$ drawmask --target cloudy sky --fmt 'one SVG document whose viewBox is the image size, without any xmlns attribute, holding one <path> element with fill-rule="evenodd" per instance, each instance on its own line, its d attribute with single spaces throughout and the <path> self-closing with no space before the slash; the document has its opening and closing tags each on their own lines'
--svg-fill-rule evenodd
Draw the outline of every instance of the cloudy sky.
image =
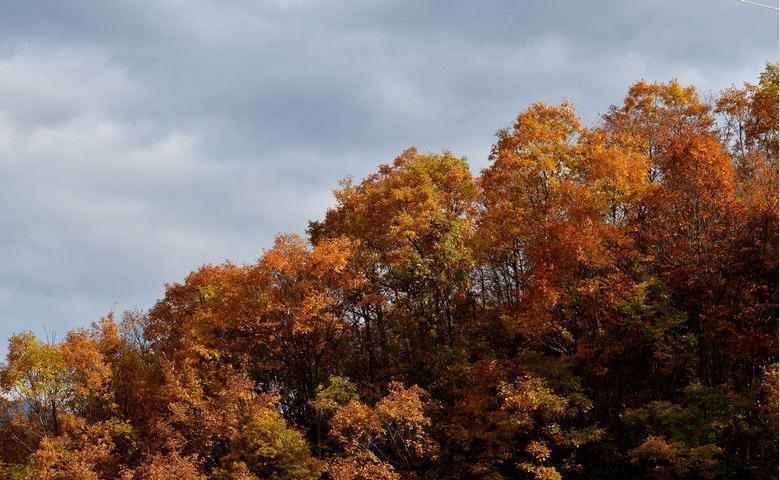
<svg viewBox="0 0 780 480">
<path fill-rule="evenodd" d="M 4 1 L 0 15 L 0 342 L 23 328 L 59 338 L 71 327 L 87 324 L 112 309 L 147 308 L 161 295 L 164 282 L 178 281 L 198 265 L 228 260 L 253 261 L 278 231 L 303 232 L 308 219 L 318 218 L 331 202 L 330 190 L 342 176 L 362 177 L 410 145 L 433 151 L 449 148 L 468 157 L 475 173 L 484 167 L 493 135 L 531 102 L 572 100 L 585 121 L 593 121 L 638 78 L 665 80 L 675 77 L 711 92 L 756 76 L 765 61 L 777 59 L 777 12 L 732 0 L 600 1 L 507 0 L 503 1 L 147 0 Z"/>
</svg>

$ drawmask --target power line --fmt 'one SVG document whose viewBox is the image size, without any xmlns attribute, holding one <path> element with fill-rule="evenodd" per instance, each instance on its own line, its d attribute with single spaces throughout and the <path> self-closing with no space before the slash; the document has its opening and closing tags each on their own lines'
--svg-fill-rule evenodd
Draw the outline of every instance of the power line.
<svg viewBox="0 0 780 480">
<path fill-rule="evenodd" d="M 747 0 L 738 0 L 739 2 L 749 4 L 766 8 L 771 9 L 776 11 L 780 10 L 780 8 L 773 6 Z"/>
</svg>

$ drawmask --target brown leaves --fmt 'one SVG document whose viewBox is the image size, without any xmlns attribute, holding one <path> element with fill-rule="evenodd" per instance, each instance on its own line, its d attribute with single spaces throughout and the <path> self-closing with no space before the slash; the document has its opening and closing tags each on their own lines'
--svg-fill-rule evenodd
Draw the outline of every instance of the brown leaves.
<svg viewBox="0 0 780 480">
<path fill-rule="evenodd" d="M 207 480 L 208 477 L 201 472 L 198 460 L 193 456 L 187 456 L 183 457 L 175 453 L 171 453 L 166 455 L 156 454 L 149 458 L 139 467 L 135 469 L 123 472 L 121 480 Z"/>
</svg>

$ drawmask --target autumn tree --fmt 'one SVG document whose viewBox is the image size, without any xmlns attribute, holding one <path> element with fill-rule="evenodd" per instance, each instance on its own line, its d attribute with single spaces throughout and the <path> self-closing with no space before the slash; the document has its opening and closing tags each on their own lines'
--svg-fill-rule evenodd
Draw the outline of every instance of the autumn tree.
<svg viewBox="0 0 780 480">
<path fill-rule="evenodd" d="M 427 393 L 415 386 L 407 388 L 398 382 L 391 382 L 387 388 L 389 392 L 372 407 L 349 395 L 342 394 L 354 389 L 333 378 L 329 387 L 321 390 L 315 403 L 322 411 L 332 411 L 330 423 L 330 437 L 335 445 L 337 453 L 328 460 L 327 472 L 335 480 L 387 480 L 401 478 L 418 466 L 428 464 L 435 459 L 438 448 L 430 436 L 431 421 L 425 412 L 424 398 Z M 340 390 L 341 394 L 333 395 Z"/>
<path fill-rule="evenodd" d="M 298 236 L 278 236 L 275 247 L 265 252 L 257 264 L 240 267 L 229 263 L 218 266 L 208 266 L 190 275 L 185 283 L 170 286 L 164 299 L 152 309 L 146 331 L 156 349 L 172 359 L 176 368 L 181 364 L 191 363 L 201 369 L 220 369 L 226 366 L 240 368 L 267 392 L 279 391 L 286 412 L 300 421 L 308 417 L 309 412 L 308 401 L 313 398 L 318 385 L 328 378 L 328 370 L 339 362 L 348 323 L 343 312 L 347 296 L 362 284 L 361 277 L 348 270 L 348 260 L 352 250 L 351 241 L 341 238 L 321 242 L 312 248 Z"/>
<path fill-rule="evenodd" d="M 572 479 L 763 479 L 776 477 L 778 465 L 778 67 L 769 63 L 757 82 L 730 88 L 709 102 L 680 82 L 637 82 L 595 125 L 583 126 L 571 104 L 532 104 L 497 134 L 486 168 L 475 178 L 465 159 L 450 153 L 421 153 L 412 147 L 362 181 L 344 180 L 324 217 L 309 224 L 308 238 L 281 234 L 255 263 L 206 265 L 165 288 L 163 297 L 150 310 L 108 316 L 57 341 L 43 341 L 24 331 L 11 337 L 0 371 L 0 480 L 46 480 L 421 480 L 425 478 L 551 480 Z"/>
<path fill-rule="evenodd" d="M 415 383 L 428 384 L 436 375 L 442 357 L 452 353 L 458 346 L 470 322 L 470 274 L 474 261 L 470 246 L 477 189 L 465 159 L 456 157 L 448 152 L 439 155 L 418 153 L 415 149 L 408 149 L 390 165 L 381 166 L 378 172 L 357 185 L 347 180 L 335 193 L 337 205 L 328 211 L 323 221 L 310 223 L 310 235 L 315 244 L 326 238 L 342 236 L 355 240 L 356 249 L 351 264 L 368 282 L 348 314 L 362 335 L 361 349 L 367 363 L 367 379 L 385 381 L 395 374 L 402 374 Z"/>
</svg>

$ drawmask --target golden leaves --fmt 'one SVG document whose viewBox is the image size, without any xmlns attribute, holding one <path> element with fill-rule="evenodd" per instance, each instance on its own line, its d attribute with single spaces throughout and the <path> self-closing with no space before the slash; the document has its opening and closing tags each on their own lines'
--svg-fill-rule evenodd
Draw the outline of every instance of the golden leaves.
<svg viewBox="0 0 780 480">
<path fill-rule="evenodd" d="M 330 422 L 330 436 L 348 457 L 338 456 L 329 461 L 330 468 L 342 478 L 369 478 L 385 479 L 396 478 L 395 470 L 404 470 L 417 463 L 435 458 L 438 448 L 429 436 L 430 420 L 425 414 L 423 400 L 425 392 L 417 386 L 406 388 L 399 382 L 391 382 L 388 386 L 388 394 L 371 407 L 357 400 L 353 400 L 337 409 Z"/>
</svg>

